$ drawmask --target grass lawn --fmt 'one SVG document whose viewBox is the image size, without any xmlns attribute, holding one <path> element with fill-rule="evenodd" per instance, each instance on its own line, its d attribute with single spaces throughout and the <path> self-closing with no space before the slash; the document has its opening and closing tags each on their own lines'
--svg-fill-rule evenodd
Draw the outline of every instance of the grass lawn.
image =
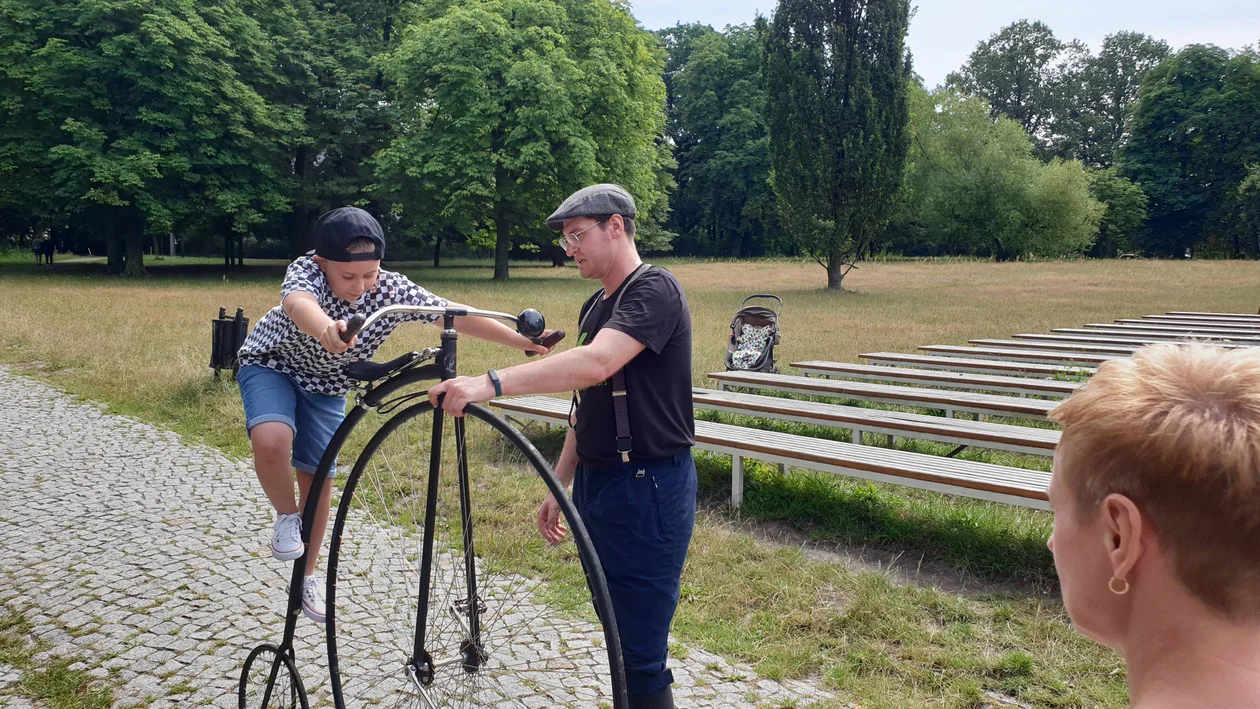
<svg viewBox="0 0 1260 709">
<path fill-rule="evenodd" d="M 982 706 L 991 690 L 1039 707 L 1125 707 L 1124 669 L 1117 657 L 1073 633 L 1054 594 L 1053 567 L 1044 544 L 1051 518 L 1044 513 L 800 472 L 785 478 L 751 465 L 745 508 L 737 518 L 725 509 L 729 459 L 699 456 L 703 508 L 687 569 L 675 632 L 679 640 L 752 663 L 766 677 L 812 677 L 862 707 Z M 1172 310 L 1254 311 L 1260 300 L 1260 269 L 1247 262 L 1082 261 L 1037 263 L 937 262 L 866 263 L 845 279 L 851 293 L 824 293 L 825 273 L 817 265 L 785 261 L 727 263 L 664 260 L 687 289 L 695 324 L 695 384 L 712 385 L 706 374 L 721 369 L 729 321 L 744 294 L 773 291 L 785 299 L 780 363 L 805 359 L 855 360 L 862 351 L 911 351 L 920 344 L 947 344 Z M 239 457 L 249 455 L 239 400 L 230 376 L 216 381 L 208 370 L 209 324 L 220 306 L 242 306 L 253 321 L 278 302 L 283 262 L 262 262 L 226 273 L 215 259 L 150 262 L 152 277 L 134 282 L 107 277 L 100 262 L 36 268 L 32 261 L 1 263 L 0 361 L 123 413 L 161 424 Z M 580 280 L 574 268 L 554 269 L 541 264 L 515 264 L 511 282 L 492 283 L 488 265 L 465 262 L 435 270 L 423 264 L 390 265 L 437 293 L 463 303 L 510 312 L 536 306 L 554 327 L 576 330 L 576 309 L 598 285 Z M 783 529 L 824 546 L 873 550 L 977 580 L 986 593 L 963 595 L 829 560 L 796 545 L 763 543 L 749 530 Z M 461 369 L 467 373 L 507 366 L 525 358 L 492 345 L 466 339 L 461 345 Z M 436 327 L 402 327 L 381 352 L 382 358 L 437 343 Z M 1047 459 L 977 453 L 979 459 L 1044 469 Z M 913 443 L 917 450 L 943 452 L 931 444 Z"/>
</svg>

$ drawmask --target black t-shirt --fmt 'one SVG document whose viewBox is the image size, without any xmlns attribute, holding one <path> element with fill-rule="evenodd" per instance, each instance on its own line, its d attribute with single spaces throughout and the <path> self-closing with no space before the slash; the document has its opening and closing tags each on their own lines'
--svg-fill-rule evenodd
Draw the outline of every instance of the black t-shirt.
<svg viewBox="0 0 1260 709">
<path fill-rule="evenodd" d="M 692 395 L 692 333 L 688 302 L 678 280 L 663 268 L 651 267 L 626 288 L 625 282 L 605 299 L 598 292 L 583 305 L 579 320 L 586 319 L 578 339 L 579 345 L 589 344 L 601 328 L 611 328 L 623 332 L 643 344 L 645 349 L 625 366 L 625 375 L 633 460 L 649 460 L 672 456 L 695 443 Z M 607 380 L 581 391 L 575 428 L 578 456 L 581 461 L 591 466 L 610 466 L 620 464 L 621 458 L 616 445 L 616 431 L 611 382 Z M 611 311 L 620 294 L 621 298 L 615 313 Z"/>
</svg>

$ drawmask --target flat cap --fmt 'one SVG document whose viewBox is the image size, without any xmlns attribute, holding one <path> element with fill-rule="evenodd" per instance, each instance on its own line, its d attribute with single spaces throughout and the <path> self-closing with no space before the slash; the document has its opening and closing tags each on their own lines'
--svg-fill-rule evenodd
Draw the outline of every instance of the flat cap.
<svg viewBox="0 0 1260 709">
<path fill-rule="evenodd" d="M 546 221 L 548 228 L 557 231 L 561 230 L 565 220 L 580 217 L 607 216 L 617 214 L 627 218 L 635 218 L 637 209 L 633 197 L 623 188 L 617 185 L 604 183 L 593 185 L 582 189 L 569 196 Z"/>
</svg>

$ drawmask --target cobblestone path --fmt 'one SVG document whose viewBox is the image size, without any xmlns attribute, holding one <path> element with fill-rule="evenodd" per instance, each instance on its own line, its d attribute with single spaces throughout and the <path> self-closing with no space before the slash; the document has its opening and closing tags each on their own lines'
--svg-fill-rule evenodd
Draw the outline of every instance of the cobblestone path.
<svg viewBox="0 0 1260 709">
<path fill-rule="evenodd" d="M 94 675 L 105 677 L 113 670 L 120 683 L 115 693 L 121 707 L 146 702 L 152 707 L 235 707 L 240 668 L 252 646 L 280 639 L 289 565 L 270 560 L 266 548 L 272 515 L 247 463 L 230 460 L 214 449 L 184 444 L 178 435 L 123 417 L 105 414 L 96 405 L 78 402 L 41 383 L 0 367 L 0 391 L 6 393 L 0 411 L 0 601 L 23 613 L 34 625 L 34 634 L 51 645 L 51 656 L 79 656 Z M 675 697 L 680 708 L 803 707 L 830 696 L 807 682 L 760 680 L 751 669 L 695 648 L 686 648 L 685 660 L 670 660 L 677 680 Z M 322 629 L 302 619 L 296 640 L 298 665 L 315 706 L 330 706 Z M 11 692 L 18 673 L 0 663 L 0 706 L 23 708 L 31 704 Z M 596 706 L 585 694 L 574 705 Z"/>
</svg>

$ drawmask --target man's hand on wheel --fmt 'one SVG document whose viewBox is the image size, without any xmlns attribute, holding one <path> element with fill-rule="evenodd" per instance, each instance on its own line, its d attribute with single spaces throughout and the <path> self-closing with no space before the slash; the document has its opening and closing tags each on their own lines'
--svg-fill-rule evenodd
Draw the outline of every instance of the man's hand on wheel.
<svg viewBox="0 0 1260 709">
<path fill-rule="evenodd" d="M 434 407 L 438 407 L 438 398 L 445 393 L 445 397 L 442 403 L 442 409 L 453 416 L 463 416 L 465 407 L 470 404 L 483 403 L 492 399 L 495 395 L 494 387 L 487 375 L 473 377 L 462 376 L 439 383 L 429 389 L 429 398 Z"/>
<path fill-rule="evenodd" d="M 560 508 L 553 495 L 549 493 L 540 507 L 538 512 L 537 523 L 540 533 L 544 540 L 552 544 L 557 544 L 563 540 L 568 533 L 560 515 Z"/>
</svg>

